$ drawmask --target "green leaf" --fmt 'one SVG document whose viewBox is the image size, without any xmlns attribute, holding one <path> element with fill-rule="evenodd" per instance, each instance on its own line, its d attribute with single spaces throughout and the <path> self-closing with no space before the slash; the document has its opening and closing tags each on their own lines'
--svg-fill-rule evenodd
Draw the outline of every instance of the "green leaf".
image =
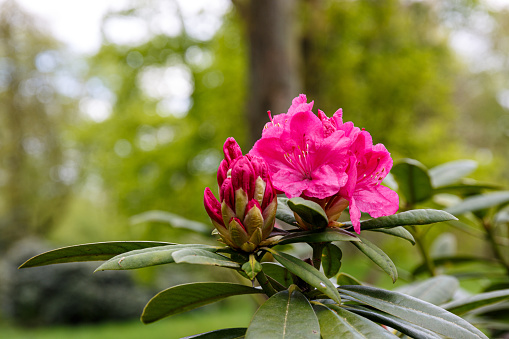
<svg viewBox="0 0 509 339">
<path fill-rule="evenodd" d="M 393 282 L 397 281 L 398 275 L 397 269 L 394 264 L 390 258 L 379 248 L 375 245 L 366 239 L 362 239 L 361 238 L 362 242 L 354 242 L 352 243 L 363 253 L 381 268 L 390 276 Z"/>
<path fill-rule="evenodd" d="M 462 315 L 470 311 L 478 308 L 484 306 L 489 305 L 503 301 L 509 299 L 509 289 L 483 293 L 466 298 L 458 300 L 453 301 L 447 304 L 441 305 L 441 307 L 453 313 L 458 315 Z"/>
<path fill-rule="evenodd" d="M 207 251 L 214 252 L 221 248 L 219 247 L 197 244 L 184 244 L 182 245 L 174 245 L 153 247 L 139 250 L 130 251 L 116 256 L 103 263 L 94 271 L 115 270 L 124 270 L 135 269 L 157 265 L 166 264 L 175 262 L 172 254 L 177 251 L 188 248 L 199 248 Z"/>
<path fill-rule="evenodd" d="M 159 320 L 165 317 L 188 311 L 234 295 L 263 293 L 262 290 L 243 285 L 223 282 L 199 282 L 180 285 L 175 286 L 162 291 L 153 297 L 147 304 L 144 309 L 141 317 L 141 321 L 146 324 Z"/>
<path fill-rule="evenodd" d="M 454 215 L 460 215 L 469 212 L 477 211 L 483 209 L 489 208 L 495 206 L 504 204 L 509 202 L 509 191 L 500 191 L 498 192 L 494 192 L 477 195 L 467 198 L 458 204 L 447 208 L 446 211 Z"/>
<path fill-rule="evenodd" d="M 474 263 L 496 263 L 496 260 L 490 258 L 486 258 L 465 256 L 455 256 L 450 257 L 446 257 L 432 258 L 435 267 L 445 266 L 446 265 L 455 266 L 459 264 Z M 423 273 L 427 271 L 426 264 L 421 264 L 412 271 L 412 275 L 417 275 Z"/>
<path fill-rule="evenodd" d="M 428 173 L 431 179 L 432 184 L 434 188 L 445 186 L 454 183 L 458 181 L 462 178 L 473 172 L 477 167 L 477 162 L 470 160 L 456 160 L 439 165 L 428 170 Z"/>
<path fill-rule="evenodd" d="M 256 276 L 262 269 L 262 268 L 261 264 L 257 261 L 255 255 L 250 253 L 249 260 L 242 265 L 242 269 L 246 274 L 250 280 L 253 280 Z"/>
<path fill-rule="evenodd" d="M 349 339 L 386 338 L 399 338 L 379 325 L 367 319 L 344 309 L 345 308 L 331 306 L 330 308 L 320 304 L 315 304 L 313 308 L 319 321 L 321 338 L 326 339 L 348 338 Z"/>
<path fill-rule="evenodd" d="M 276 214 L 276 218 L 288 224 L 296 226 L 297 225 L 297 221 L 296 220 L 293 212 L 288 205 L 288 200 L 290 199 L 283 197 L 278 197 L 277 200 L 278 202 Z"/>
<path fill-rule="evenodd" d="M 328 225 L 328 218 L 325 212 L 321 206 L 315 202 L 298 197 L 288 200 L 288 205 L 290 209 L 294 212 L 306 223 L 313 226 L 313 228 L 318 229 L 325 229 Z"/>
<path fill-rule="evenodd" d="M 184 263 L 193 264 L 208 265 L 225 267 L 234 268 L 240 268 L 239 263 L 235 262 L 228 258 L 223 256 L 216 253 L 213 253 L 204 249 L 199 249 L 190 248 L 184 249 L 174 252 L 172 255 L 176 263 Z"/>
<path fill-rule="evenodd" d="M 180 339 L 240 339 L 244 338 L 245 333 L 247 329 L 245 328 L 227 328 L 199 334 L 182 338 Z"/>
<path fill-rule="evenodd" d="M 353 313 L 360 315 L 365 318 L 369 319 L 375 322 L 386 325 L 394 329 L 415 339 L 438 339 L 443 338 L 435 333 L 429 330 L 423 328 L 404 320 L 386 313 L 376 310 L 370 309 L 360 306 L 356 306 L 354 307 L 345 307 L 345 309 Z"/>
<path fill-rule="evenodd" d="M 390 228 L 384 228 L 374 229 L 370 230 L 373 231 L 385 233 L 394 236 L 399 237 L 408 241 L 413 245 L 415 245 L 415 240 L 411 233 L 401 226 L 396 226 L 398 227 Z"/>
<path fill-rule="evenodd" d="M 413 205 L 416 203 L 424 201 L 428 199 L 432 196 L 433 192 L 431 181 L 426 168 L 418 161 L 411 159 L 402 159 L 392 167 L 391 172 L 398 184 L 399 190 L 404 196 L 408 204 Z"/>
<path fill-rule="evenodd" d="M 206 224 L 192 220 L 187 219 L 179 215 L 164 211 L 156 210 L 152 210 L 139 214 L 135 215 L 130 218 L 130 223 L 133 225 L 148 222 L 158 222 L 170 224 L 169 225 L 174 228 L 180 228 L 189 230 L 204 234 L 209 235 L 212 230 L 212 227 Z"/>
<path fill-rule="evenodd" d="M 38 255 L 28 260 L 18 268 L 23 268 L 40 266 L 61 263 L 95 261 L 107 260 L 117 255 L 134 250 L 152 247 L 172 245 L 176 245 L 171 243 L 165 242 L 139 241 L 115 241 L 111 242 L 104 242 L 84 244 L 65 247 L 49 251 Z"/>
<path fill-rule="evenodd" d="M 267 276 L 273 279 L 286 288 L 288 288 L 293 282 L 292 275 L 285 267 L 280 265 L 280 264 L 268 262 L 265 262 L 261 264 L 264 272 Z"/>
<path fill-rule="evenodd" d="M 312 266 L 303 261 L 288 254 L 271 249 L 267 249 L 274 257 L 277 261 L 287 268 L 290 272 L 294 274 L 329 297 L 336 302 L 340 304 L 341 299 L 339 294 L 332 282 L 322 273 Z"/>
<path fill-rule="evenodd" d="M 320 327 L 316 316 L 309 302 L 304 295 L 295 289 L 291 289 L 279 292 L 266 301 L 256 312 L 246 332 L 246 339 L 285 339 L 283 338 L 292 339 L 320 339 Z"/>
<path fill-rule="evenodd" d="M 415 209 L 388 216 L 387 216 L 361 221 L 361 230 L 371 230 L 383 228 L 390 228 L 398 226 L 421 225 L 429 224 L 446 221 L 457 220 L 457 218 L 447 212 L 441 210 L 427 209 Z M 345 225 L 352 225 L 348 221 Z"/>
<path fill-rule="evenodd" d="M 444 275 L 430 278 L 426 280 L 406 285 L 398 289 L 397 291 L 420 299 L 435 305 L 439 305 L 451 300 L 453 296 L 459 287 L 459 282 L 455 277 Z"/>
<path fill-rule="evenodd" d="M 354 277 L 346 273 L 339 273 L 339 274 L 336 279 L 337 279 L 337 284 L 341 286 L 342 285 L 362 285 L 362 283 Z"/>
<path fill-rule="evenodd" d="M 404 294 L 366 286 L 352 285 L 354 286 L 341 286 L 338 290 L 343 293 L 360 301 L 367 305 L 375 308 L 427 329 L 452 338 L 487 338 L 482 332 L 463 319 L 447 311 L 442 308 L 413 297 Z"/>
<path fill-rule="evenodd" d="M 293 232 L 285 236 L 279 240 L 278 244 L 282 245 L 287 244 L 302 242 L 311 243 L 321 242 L 344 241 L 354 241 L 352 242 L 360 241 L 358 237 L 354 234 L 348 231 L 338 228 L 328 228 L 324 230 L 310 231 L 303 231 Z"/>
<path fill-rule="evenodd" d="M 332 243 L 328 243 L 322 250 L 322 258 L 321 260 L 323 269 L 326 277 L 330 278 L 334 276 L 339 272 L 341 265 L 342 253 L 341 249 Z"/>
</svg>

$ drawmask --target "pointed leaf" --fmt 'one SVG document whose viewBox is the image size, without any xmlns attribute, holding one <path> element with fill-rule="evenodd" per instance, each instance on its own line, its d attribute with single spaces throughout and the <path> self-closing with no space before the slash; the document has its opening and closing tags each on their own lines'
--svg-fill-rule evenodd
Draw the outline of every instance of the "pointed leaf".
<svg viewBox="0 0 509 339">
<path fill-rule="evenodd" d="M 384 233 L 398 237 L 399 237 L 408 241 L 413 245 L 415 245 L 415 240 L 411 233 L 401 226 L 397 226 L 397 227 L 390 228 L 386 228 L 372 229 L 371 231 L 381 232 Z"/>
<path fill-rule="evenodd" d="M 135 269 L 157 265 L 172 263 L 174 262 L 172 254 L 177 251 L 187 248 L 199 248 L 207 251 L 214 252 L 221 248 L 219 247 L 197 244 L 184 244 L 182 245 L 177 245 L 161 246 L 126 252 L 112 258 L 105 262 L 96 269 L 96 271 L 113 270 L 124 270 Z"/>
<path fill-rule="evenodd" d="M 341 286 L 338 290 L 343 293 L 360 301 L 370 306 L 437 333 L 454 338 L 479 338 L 488 339 L 483 333 L 463 319 L 439 307 L 410 296 L 401 293 L 389 291 L 372 287 L 354 285 L 352 286 Z"/>
<path fill-rule="evenodd" d="M 390 258 L 379 248 L 375 245 L 366 239 L 362 239 L 362 242 L 353 242 L 354 245 L 369 258 L 387 273 L 391 278 L 394 283 L 397 280 L 398 276 L 397 270 L 394 264 Z"/>
<path fill-rule="evenodd" d="M 291 273 L 283 266 L 279 264 L 275 263 L 267 262 L 262 263 L 262 268 L 265 274 L 269 277 L 273 279 L 286 288 L 287 288 L 293 283 L 293 279 Z"/>
<path fill-rule="evenodd" d="M 244 338 L 245 333 L 247 329 L 245 328 L 227 328 L 199 334 L 182 338 L 180 339 L 240 339 Z"/>
<path fill-rule="evenodd" d="M 431 179 L 432 184 L 434 188 L 441 187 L 447 185 L 452 184 L 458 181 L 462 178 L 471 173 L 477 168 L 477 162 L 470 160 L 456 160 L 439 165 L 428 170 L 428 173 Z"/>
<path fill-rule="evenodd" d="M 309 339 L 320 339 L 320 329 L 318 320 L 309 302 L 303 294 L 296 290 L 286 290 L 277 293 L 270 298 L 257 310 L 246 332 L 246 339 L 295 339 Z"/>
<path fill-rule="evenodd" d="M 354 234 L 348 231 L 338 228 L 328 228 L 324 230 L 314 231 L 303 231 L 293 232 L 285 236 L 279 240 L 278 244 L 288 244 L 302 242 L 310 243 L 321 242 L 344 241 L 360 241 L 358 237 Z"/>
<path fill-rule="evenodd" d="M 100 261 L 109 259 L 117 255 L 134 250 L 152 247 L 172 245 L 176 245 L 171 243 L 165 242 L 139 241 L 115 241 L 111 242 L 104 242 L 83 244 L 60 248 L 40 254 L 28 260 L 18 268 L 23 268 L 40 266 L 61 263 L 95 261 Z"/>
<path fill-rule="evenodd" d="M 340 338 L 357 339 L 380 338 L 399 338 L 379 325 L 365 318 L 350 312 L 340 307 L 335 307 L 331 306 L 331 308 L 318 304 L 312 306 L 318 318 L 320 326 L 320 334 L 323 339 L 333 339 Z"/>
<path fill-rule="evenodd" d="M 432 258 L 435 267 L 450 265 L 455 265 L 467 263 L 486 263 L 484 264 L 492 263 L 496 263 L 497 261 L 493 259 L 489 258 L 474 257 L 468 256 L 451 256 L 453 257 L 448 257 Z M 427 271 L 426 264 L 421 264 L 412 271 L 412 275 L 417 275 Z"/>
<path fill-rule="evenodd" d="M 266 249 L 272 254 L 276 260 L 288 269 L 292 273 L 296 275 L 309 284 L 328 296 L 337 303 L 341 302 L 340 296 L 332 282 L 322 273 L 312 266 L 297 258 L 283 252 L 279 252 L 272 249 Z"/>
<path fill-rule="evenodd" d="M 458 300 L 456 300 L 441 306 L 443 308 L 453 313 L 458 315 L 462 315 L 470 311 L 478 308 L 484 306 L 489 305 L 503 301 L 509 299 L 509 289 L 483 293 L 466 298 Z"/>
<path fill-rule="evenodd" d="M 318 204 L 310 200 L 307 200 L 299 197 L 288 199 L 288 207 L 294 212 L 305 222 L 313 226 L 318 229 L 325 229 L 328 225 L 328 219 L 326 214 L 322 207 Z"/>
<path fill-rule="evenodd" d="M 430 278 L 426 280 L 406 285 L 398 289 L 397 291 L 420 299 L 435 305 L 439 305 L 451 300 L 455 293 L 459 287 L 459 282 L 455 277 L 444 275 Z"/>
<path fill-rule="evenodd" d="M 276 214 L 276 218 L 288 224 L 296 226 L 297 222 L 295 218 L 294 213 L 290 208 L 288 205 L 288 198 L 280 197 L 278 197 L 277 200 L 278 202 Z"/>
<path fill-rule="evenodd" d="M 146 324 L 156 321 L 165 317 L 188 311 L 213 302 L 235 295 L 263 293 L 263 291 L 255 288 L 243 285 L 223 282 L 201 282 L 179 285 L 175 286 L 162 291 L 156 295 L 148 302 L 143 311 L 141 318 L 142 322 Z"/>
<path fill-rule="evenodd" d="M 168 224 L 174 228 L 180 228 L 189 230 L 204 234 L 208 236 L 212 230 L 212 227 L 206 224 L 192 220 L 187 219 L 179 215 L 164 211 L 156 210 L 152 210 L 139 214 L 135 215 L 130 218 L 130 223 L 133 225 L 148 222 L 159 222 Z"/>
<path fill-rule="evenodd" d="M 262 268 L 261 264 L 257 261 L 255 255 L 250 253 L 249 260 L 242 265 L 242 269 L 246 274 L 250 280 L 253 280 L 256 276 L 262 269 Z"/>
<path fill-rule="evenodd" d="M 339 274 L 337 277 L 337 284 L 341 286 L 342 285 L 363 285 L 361 282 L 354 277 L 346 273 L 339 273 Z"/>
<path fill-rule="evenodd" d="M 427 169 L 418 161 L 411 159 L 403 159 L 394 165 L 391 171 L 399 186 L 399 190 L 404 196 L 407 202 L 412 205 L 416 203 L 424 201 L 430 198 L 433 194 L 433 190 L 430 177 L 429 177 Z"/>
<path fill-rule="evenodd" d="M 467 198 L 458 204 L 447 208 L 446 211 L 454 215 L 460 215 L 469 212 L 477 211 L 483 209 L 489 208 L 495 206 L 505 204 L 509 202 L 509 191 L 498 191 L 500 192 L 495 192 L 477 195 Z"/>
<path fill-rule="evenodd" d="M 328 243 L 322 250 L 322 257 L 321 261 L 324 272 L 327 278 L 330 278 L 334 276 L 339 272 L 341 265 L 342 253 L 341 249 L 332 243 Z"/>
<path fill-rule="evenodd" d="M 174 252 L 172 255 L 176 263 L 184 263 L 193 264 L 208 265 L 225 267 L 236 268 L 240 268 L 239 263 L 235 262 L 228 258 L 219 254 L 208 251 L 204 249 L 184 249 Z"/>
</svg>

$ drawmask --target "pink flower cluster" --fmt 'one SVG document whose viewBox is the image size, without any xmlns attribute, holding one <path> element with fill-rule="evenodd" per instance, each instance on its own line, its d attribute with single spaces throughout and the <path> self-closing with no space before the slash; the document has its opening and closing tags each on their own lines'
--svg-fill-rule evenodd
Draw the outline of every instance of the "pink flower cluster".
<svg viewBox="0 0 509 339">
<path fill-rule="evenodd" d="M 267 164 L 274 187 L 291 198 L 300 196 L 317 202 L 324 208 L 332 225 L 348 205 L 350 216 L 355 232 L 360 233 L 360 223 L 361 211 L 376 217 L 394 214 L 399 208 L 399 198 L 397 193 L 380 184 L 392 167 L 393 162 L 385 146 L 381 144 L 373 145 L 371 134 L 354 126 L 352 122 L 343 123 L 341 108 L 330 118 L 318 109 L 318 116 L 312 112 L 313 102 L 307 103 L 306 95 L 302 94 L 294 99 L 288 112 L 274 116 L 264 129 L 260 140 L 258 140 L 249 154 L 263 158 Z"/>
</svg>

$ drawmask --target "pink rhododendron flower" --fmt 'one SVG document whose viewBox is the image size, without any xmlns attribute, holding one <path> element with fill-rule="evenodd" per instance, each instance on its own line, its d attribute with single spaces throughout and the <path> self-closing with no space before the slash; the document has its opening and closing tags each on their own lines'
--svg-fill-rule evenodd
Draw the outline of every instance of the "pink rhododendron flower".
<svg viewBox="0 0 509 339">
<path fill-rule="evenodd" d="M 399 199 L 396 193 L 380 184 L 392 167 L 392 160 L 389 153 L 382 144 L 373 146 L 371 137 L 369 133 L 354 126 L 352 122 L 343 123 L 341 108 L 330 118 L 318 109 L 318 116 L 311 111 L 313 103 L 306 103 L 306 96 L 302 94 L 293 100 L 292 105 L 286 114 L 275 115 L 265 127 L 261 139 L 257 141 L 249 154 L 257 155 L 263 158 L 267 163 L 274 187 L 283 192 L 290 198 L 300 196 L 314 201 L 320 204 L 326 212 L 330 222 L 334 223 L 344 209 L 349 206 L 352 223 L 356 232 L 360 233 L 360 221 L 361 211 L 369 213 L 373 217 L 395 214 L 399 205 Z"/>
</svg>

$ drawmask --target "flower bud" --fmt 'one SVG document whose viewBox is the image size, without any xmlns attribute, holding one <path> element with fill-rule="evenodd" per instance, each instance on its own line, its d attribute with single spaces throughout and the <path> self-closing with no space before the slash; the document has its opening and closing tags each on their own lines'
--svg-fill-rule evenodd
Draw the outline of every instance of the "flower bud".
<svg viewBox="0 0 509 339">
<path fill-rule="evenodd" d="M 268 168 L 264 160 L 255 156 L 243 156 L 239 146 L 233 138 L 228 138 L 224 145 L 225 159 L 221 162 L 218 172 L 217 177 L 220 190 L 219 194 L 220 200 L 216 199 L 209 188 L 205 188 L 204 201 L 205 208 L 213 224 L 221 237 L 223 242 L 234 249 L 250 253 L 256 251 L 260 245 L 270 234 L 274 226 L 277 206 L 277 195 L 268 173 Z"/>
</svg>

